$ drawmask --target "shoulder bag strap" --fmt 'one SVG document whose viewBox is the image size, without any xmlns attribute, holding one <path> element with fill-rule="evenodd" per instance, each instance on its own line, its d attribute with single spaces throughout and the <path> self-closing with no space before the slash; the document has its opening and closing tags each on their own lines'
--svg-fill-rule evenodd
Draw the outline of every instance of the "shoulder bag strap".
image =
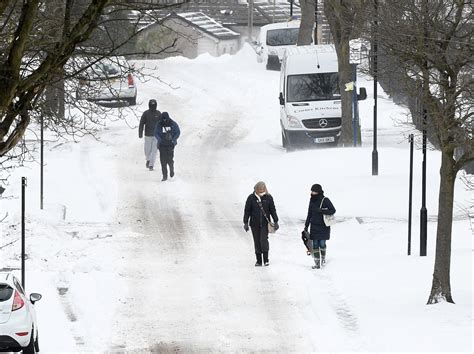
<svg viewBox="0 0 474 354">
<path fill-rule="evenodd" d="M 257 203 L 262 211 L 263 214 L 265 218 L 268 223 L 271 223 L 264 210 L 262 204 L 262 202 L 257 200 Z"/>
<path fill-rule="evenodd" d="M 320 205 L 320 210 L 322 208 L 323 202 L 325 198 L 324 196 L 323 198 Z"/>
</svg>

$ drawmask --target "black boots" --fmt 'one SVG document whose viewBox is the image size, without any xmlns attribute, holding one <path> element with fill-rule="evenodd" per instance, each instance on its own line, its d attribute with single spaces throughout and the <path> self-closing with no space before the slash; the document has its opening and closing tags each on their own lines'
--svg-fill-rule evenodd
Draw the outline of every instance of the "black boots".
<svg viewBox="0 0 474 354">
<path fill-rule="evenodd" d="M 256 266 L 262 266 L 262 254 L 263 256 L 263 265 L 265 266 L 269 266 L 268 252 L 263 252 L 263 254 L 261 253 L 256 253 L 256 257 L 257 261 L 255 265 Z"/>
<path fill-rule="evenodd" d="M 263 252 L 264 266 L 269 266 L 268 252 Z"/>
</svg>

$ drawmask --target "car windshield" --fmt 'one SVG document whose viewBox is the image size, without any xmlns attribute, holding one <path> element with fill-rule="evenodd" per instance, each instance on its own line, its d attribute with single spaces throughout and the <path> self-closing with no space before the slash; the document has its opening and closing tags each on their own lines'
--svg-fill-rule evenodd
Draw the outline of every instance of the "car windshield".
<svg viewBox="0 0 474 354">
<path fill-rule="evenodd" d="M 266 45 L 271 46 L 296 45 L 298 37 L 299 28 L 285 28 L 283 29 L 270 30 L 267 32 L 267 36 Z"/>
<path fill-rule="evenodd" d="M 12 295 L 14 289 L 7 284 L 0 284 L 0 302 L 6 301 L 9 300 Z"/>
<path fill-rule="evenodd" d="M 288 76 L 287 95 L 287 102 L 295 102 L 314 101 L 325 100 L 340 99 L 340 95 L 338 73 L 334 72 L 332 73 L 311 74 L 295 75 Z"/>
</svg>

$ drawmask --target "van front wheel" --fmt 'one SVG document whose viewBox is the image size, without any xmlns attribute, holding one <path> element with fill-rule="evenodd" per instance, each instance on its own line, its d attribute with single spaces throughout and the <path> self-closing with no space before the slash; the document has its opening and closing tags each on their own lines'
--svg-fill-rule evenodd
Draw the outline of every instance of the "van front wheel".
<svg viewBox="0 0 474 354">
<path fill-rule="evenodd" d="M 281 135 L 282 137 L 282 145 L 286 150 L 286 152 L 290 152 L 294 150 L 294 149 L 288 140 L 287 137 L 286 138 L 284 134 L 283 131 Z"/>
</svg>

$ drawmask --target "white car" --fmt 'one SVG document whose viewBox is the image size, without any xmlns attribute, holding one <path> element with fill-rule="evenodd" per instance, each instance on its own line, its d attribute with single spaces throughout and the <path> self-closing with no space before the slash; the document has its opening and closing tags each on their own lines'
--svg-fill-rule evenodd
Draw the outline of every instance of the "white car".
<svg viewBox="0 0 474 354">
<path fill-rule="evenodd" d="M 18 279 L 11 272 L 0 272 L 0 352 L 11 351 L 17 352 L 23 350 L 23 353 L 27 354 L 39 352 L 39 346 L 37 320 L 34 305 L 35 302 L 41 299 L 42 295 L 35 293 L 31 293 L 28 299 Z"/>
<path fill-rule="evenodd" d="M 121 56 L 105 58 L 95 62 L 93 58 L 81 59 L 84 63 L 92 62 L 89 68 L 85 70 L 78 76 L 79 80 L 79 85 L 76 92 L 76 98 L 96 102 L 113 102 L 124 101 L 130 105 L 136 105 L 137 89 L 130 64 Z"/>
</svg>

